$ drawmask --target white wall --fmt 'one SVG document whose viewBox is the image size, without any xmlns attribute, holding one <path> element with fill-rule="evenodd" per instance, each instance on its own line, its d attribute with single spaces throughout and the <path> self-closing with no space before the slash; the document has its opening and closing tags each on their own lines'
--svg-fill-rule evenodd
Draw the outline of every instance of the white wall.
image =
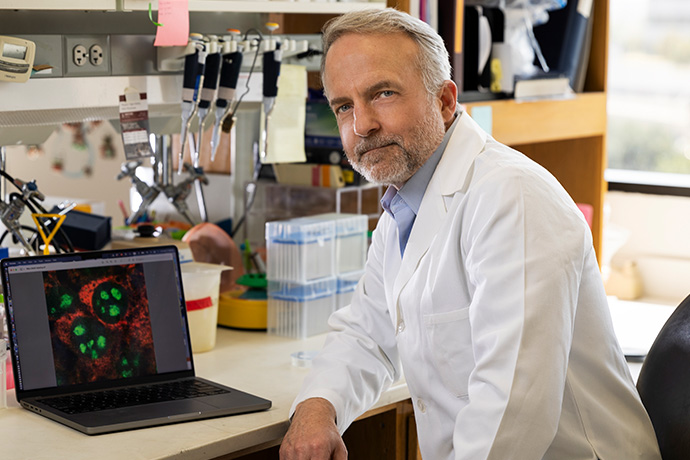
<svg viewBox="0 0 690 460">
<path fill-rule="evenodd" d="M 127 210 L 132 211 L 132 202 L 137 207 L 140 200 L 128 177 L 118 181 L 116 178 L 125 159 L 121 138 L 109 122 L 95 123 L 85 122 L 85 146 L 74 146 L 76 128 L 65 126 L 57 129 L 43 145 L 33 148 L 22 146 L 7 146 L 6 168 L 10 175 L 24 181 L 35 180 L 40 191 L 47 196 L 45 207 L 50 208 L 56 197 L 67 198 L 79 202 L 98 202 L 105 206 L 94 211 L 112 217 L 112 226 L 116 227 L 124 224 L 124 217 L 118 203 L 121 199 Z M 237 217 L 234 196 L 237 192 L 241 198 L 242 188 L 233 191 L 235 175 L 217 174 L 208 174 L 209 184 L 204 189 L 210 221 L 215 222 L 232 217 Z M 160 195 L 153 206 L 159 219 L 169 218 L 184 221 L 164 196 Z M 198 220 L 200 215 L 195 195 L 193 191 L 187 201 L 192 218 Z M 242 177 L 251 178 L 251 157 L 243 155 L 249 158 L 237 162 L 237 167 L 244 173 Z M 106 136 L 111 138 L 113 151 L 111 157 L 104 157 L 102 150 Z M 62 172 L 56 169 L 55 164 L 60 159 L 63 163 Z M 148 184 L 153 183 L 144 170 L 142 176 Z M 185 178 L 175 174 L 175 183 Z M 30 217 L 21 219 L 31 226 Z M 84 172 L 85 165 L 91 170 L 90 175 Z M 17 191 L 11 184 L 7 189 L 11 192 Z M 246 179 L 241 179 L 238 187 L 242 187 Z M 246 120 L 242 119 L 242 126 L 246 129 Z M 243 146 L 246 151 L 252 147 Z M 255 120 L 248 117 L 250 123 Z M 149 168 L 148 175 L 153 174 Z"/>
<path fill-rule="evenodd" d="M 24 146 L 15 146 L 7 147 L 6 168 L 8 173 L 14 177 L 26 181 L 35 180 L 40 191 L 47 196 L 67 197 L 77 199 L 104 202 L 106 215 L 114 216 L 113 226 L 122 224 L 122 215 L 118 206 L 118 200 L 122 200 L 128 206 L 129 181 L 116 181 L 124 156 L 120 136 L 108 122 L 93 124 L 86 122 L 85 148 L 73 146 L 73 135 L 76 128 L 60 128 L 53 133 L 37 152 L 33 151 Z M 104 140 L 107 136 L 111 137 L 114 156 L 106 159 L 101 151 Z M 60 159 L 63 161 L 63 171 L 54 170 L 53 164 Z M 86 166 L 90 167 L 91 175 L 87 174 L 82 170 Z M 8 186 L 8 191 L 16 191 L 13 186 Z"/>
<path fill-rule="evenodd" d="M 630 261 L 634 261 L 637 265 L 642 280 L 644 296 L 678 302 L 690 294 L 690 198 L 621 192 L 609 192 L 606 199 L 607 203 L 604 230 L 604 253 L 610 252 L 616 244 L 616 240 L 625 242 L 613 256 L 612 266 L 619 267 Z"/>
</svg>

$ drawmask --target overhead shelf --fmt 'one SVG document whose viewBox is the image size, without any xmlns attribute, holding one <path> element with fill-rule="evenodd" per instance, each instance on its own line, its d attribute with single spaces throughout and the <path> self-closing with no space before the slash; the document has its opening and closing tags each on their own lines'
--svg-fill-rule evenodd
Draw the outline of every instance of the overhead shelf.
<svg viewBox="0 0 690 460">
<path fill-rule="evenodd" d="M 229 12 L 306 14 L 340 14 L 352 11 L 373 8 L 385 8 L 385 2 L 326 2 L 322 1 L 254 0 L 189 0 L 189 11 L 210 12 L 218 11 Z M 125 9 L 138 10 L 148 10 L 148 6 L 151 2 L 147 0 L 124 0 Z"/>
<path fill-rule="evenodd" d="M 77 0 L 53 1 L 46 2 L 46 0 L 5 0 L 0 5 L 0 9 L 23 10 L 112 10 L 116 10 L 117 6 L 120 2 L 117 0 Z"/>
<path fill-rule="evenodd" d="M 352 11 L 373 8 L 381 9 L 386 6 L 386 2 L 338 2 L 270 0 L 189 0 L 189 12 L 224 12 L 259 13 L 314 14 L 340 14 Z M 153 9 L 157 10 L 158 1 L 142 0 L 65 0 L 60 2 L 41 0 L 6 0 L 0 5 L 0 9 L 35 10 L 56 10 L 113 11 L 147 11 L 151 4 Z"/>
<path fill-rule="evenodd" d="M 492 107 L 492 135 L 499 141 L 509 145 L 517 145 L 591 137 L 604 136 L 606 131 L 606 94 L 601 91 L 591 93 L 579 93 L 573 99 L 520 102 L 513 100 L 506 100 L 479 102 L 475 102 L 464 104 L 471 115 L 474 107 Z"/>
</svg>

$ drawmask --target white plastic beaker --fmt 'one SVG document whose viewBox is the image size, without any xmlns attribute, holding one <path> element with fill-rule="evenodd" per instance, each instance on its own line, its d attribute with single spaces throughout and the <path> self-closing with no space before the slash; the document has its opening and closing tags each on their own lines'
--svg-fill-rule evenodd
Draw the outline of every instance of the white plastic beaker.
<svg viewBox="0 0 690 460">
<path fill-rule="evenodd" d="M 189 262 L 181 265 L 183 285 L 190 331 L 192 349 L 194 353 L 209 351 L 215 346 L 218 312 L 219 291 L 222 272 L 232 268 L 227 266 L 196 262 Z"/>
</svg>

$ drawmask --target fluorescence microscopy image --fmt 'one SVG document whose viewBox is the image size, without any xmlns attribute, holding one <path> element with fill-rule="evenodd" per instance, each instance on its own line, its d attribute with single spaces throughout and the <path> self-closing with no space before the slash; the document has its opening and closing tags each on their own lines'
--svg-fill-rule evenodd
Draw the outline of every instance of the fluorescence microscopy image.
<svg viewBox="0 0 690 460">
<path fill-rule="evenodd" d="M 109 380 L 152 374 L 157 372 L 143 268 L 142 264 L 131 264 L 72 270 L 62 270 L 44 273 L 44 282 L 53 349 L 56 365 L 56 376 L 58 385 Z"/>
</svg>

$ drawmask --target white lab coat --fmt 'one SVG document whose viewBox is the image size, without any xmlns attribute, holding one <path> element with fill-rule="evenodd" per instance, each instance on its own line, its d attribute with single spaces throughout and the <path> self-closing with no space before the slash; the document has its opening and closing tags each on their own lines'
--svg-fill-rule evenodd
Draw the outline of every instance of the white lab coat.
<svg viewBox="0 0 690 460">
<path fill-rule="evenodd" d="M 467 114 L 462 114 L 425 194 L 402 260 L 398 246 L 397 225 L 384 213 L 374 233 L 364 277 L 357 287 L 351 306 L 338 311 L 329 321 L 333 329 L 294 405 L 309 397 L 324 397 L 335 405 L 340 432 L 375 402 L 385 388 L 404 373 L 414 405 L 421 452 L 424 460 L 494 460 L 660 459 L 653 428 L 639 398 L 613 330 L 590 233 L 582 214 L 558 182 L 539 165 L 488 137 Z"/>
</svg>

